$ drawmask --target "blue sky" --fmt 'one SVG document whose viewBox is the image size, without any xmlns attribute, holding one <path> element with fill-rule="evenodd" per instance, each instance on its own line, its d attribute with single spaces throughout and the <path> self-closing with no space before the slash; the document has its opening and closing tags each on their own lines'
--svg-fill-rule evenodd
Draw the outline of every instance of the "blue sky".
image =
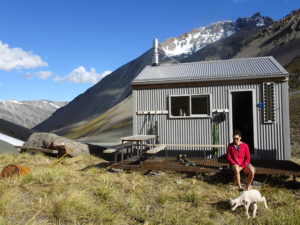
<svg viewBox="0 0 300 225">
<path fill-rule="evenodd" d="M 207 25 L 213 22 L 224 20 L 235 20 L 239 17 L 248 17 L 259 11 L 263 16 L 269 16 L 276 20 L 281 18 L 300 7 L 300 0 L 211 0 L 207 1 L 193 0 L 88 0 L 1 0 L 0 29 L 0 100 L 37 100 L 44 99 L 58 101 L 70 101 L 83 92 L 112 71 L 137 57 L 151 47 L 154 38 L 158 38 L 160 43 L 170 37 L 175 37 L 198 27 Z"/>
</svg>

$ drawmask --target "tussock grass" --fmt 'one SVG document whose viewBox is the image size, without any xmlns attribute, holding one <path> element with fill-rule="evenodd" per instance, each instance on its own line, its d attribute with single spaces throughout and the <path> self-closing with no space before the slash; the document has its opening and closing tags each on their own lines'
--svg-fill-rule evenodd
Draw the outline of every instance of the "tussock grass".
<svg viewBox="0 0 300 225">
<path fill-rule="evenodd" d="M 71 175 L 70 171 L 64 168 L 56 167 L 58 168 L 42 168 L 27 175 L 22 177 L 21 182 L 23 184 L 30 184 L 30 185 L 34 184 L 51 185 L 49 184 L 65 183 L 70 180 Z"/>
<path fill-rule="evenodd" d="M 244 215 L 244 208 L 240 207 L 234 213 L 229 209 L 228 198 L 239 196 L 238 192 L 233 184 L 224 184 L 220 183 L 210 184 L 195 178 L 188 178 L 183 174 L 163 174 L 155 176 L 149 176 L 136 172 L 128 173 L 124 172 L 116 173 L 109 173 L 102 167 L 104 160 L 91 156 L 81 156 L 73 158 L 67 158 L 53 168 L 48 167 L 57 159 L 39 155 L 22 154 L 18 156 L 4 155 L 0 158 L 0 167 L 10 164 L 25 165 L 31 168 L 32 172 L 26 176 L 0 180 L 0 224 L 106 224 L 127 225 L 146 224 L 150 225 L 165 224 L 169 225 L 204 224 L 297 224 L 300 219 L 300 191 L 271 186 L 265 183 L 258 188 L 267 199 L 268 204 L 271 210 L 266 210 L 261 203 L 258 208 L 257 218 L 248 220 Z"/>
</svg>

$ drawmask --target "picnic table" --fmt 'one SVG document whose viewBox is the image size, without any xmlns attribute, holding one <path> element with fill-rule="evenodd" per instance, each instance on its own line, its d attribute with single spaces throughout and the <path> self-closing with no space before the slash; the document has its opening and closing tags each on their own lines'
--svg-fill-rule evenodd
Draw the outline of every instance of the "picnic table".
<svg viewBox="0 0 300 225">
<path fill-rule="evenodd" d="M 156 137 L 156 135 L 132 135 L 134 136 L 130 136 L 122 137 L 121 140 L 122 143 L 118 145 L 112 146 L 109 148 L 103 151 L 103 153 L 110 154 L 114 154 L 114 161 L 117 162 L 118 158 L 118 154 L 120 151 L 121 155 L 121 161 L 125 160 L 124 159 L 124 154 L 123 150 L 126 149 L 127 151 L 127 156 L 128 158 L 128 154 L 133 155 L 133 146 L 135 146 L 138 157 L 142 154 L 145 146 L 149 146 L 150 148 L 155 150 L 154 146 Z"/>
<path fill-rule="evenodd" d="M 150 148 L 154 148 L 155 142 L 157 136 L 155 135 L 135 135 L 131 136 L 123 137 L 121 138 L 122 144 L 125 142 L 134 142 L 136 146 L 137 150 L 137 156 L 141 155 L 143 151 L 144 146 L 149 142 L 150 146 Z"/>
<path fill-rule="evenodd" d="M 110 154 L 114 154 L 114 159 L 115 163 L 117 163 L 118 155 L 119 152 L 121 152 L 121 161 L 125 160 L 124 159 L 124 154 L 123 150 L 126 149 L 127 151 L 127 158 L 128 156 L 129 152 L 132 157 L 132 150 L 133 144 L 129 142 L 126 143 L 123 143 L 118 145 L 112 146 L 109 148 L 103 151 L 103 153 Z"/>
</svg>

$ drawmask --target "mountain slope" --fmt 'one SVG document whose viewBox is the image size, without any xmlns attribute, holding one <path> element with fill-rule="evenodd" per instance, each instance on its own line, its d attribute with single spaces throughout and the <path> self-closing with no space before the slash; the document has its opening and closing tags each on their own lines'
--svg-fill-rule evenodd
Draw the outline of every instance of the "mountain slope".
<svg viewBox="0 0 300 225">
<path fill-rule="evenodd" d="M 36 101 L 0 101 L 0 118 L 6 120 L 24 127 L 31 128 L 35 126 L 50 116 L 59 108 L 65 106 L 67 102 L 56 102 L 44 100 Z"/>
<path fill-rule="evenodd" d="M 33 131 L 29 129 L 16 124 L 10 122 L 2 119 L 0 119 L 0 133 L 16 138 L 21 140 L 26 141 L 33 132 Z"/>
<path fill-rule="evenodd" d="M 152 52 L 149 50 L 136 59 L 122 66 L 108 76 L 107 76 L 98 83 L 89 89 L 84 93 L 78 96 L 66 106 L 58 110 L 49 118 L 34 128 L 34 130 L 43 131 L 49 131 L 58 133 L 62 133 L 76 125 L 76 126 L 95 118 L 114 106 L 132 94 L 131 86 L 131 82 L 145 66 L 151 64 Z"/>
<path fill-rule="evenodd" d="M 82 140 L 89 143 L 93 142 L 112 143 L 121 141 L 119 137 L 124 136 L 132 135 L 132 117 L 133 113 L 132 96 L 130 96 L 109 110 L 97 117 L 85 123 L 79 125 L 63 134 L 66 137 L 75 139 L 83 137 Z"/>
</svg>

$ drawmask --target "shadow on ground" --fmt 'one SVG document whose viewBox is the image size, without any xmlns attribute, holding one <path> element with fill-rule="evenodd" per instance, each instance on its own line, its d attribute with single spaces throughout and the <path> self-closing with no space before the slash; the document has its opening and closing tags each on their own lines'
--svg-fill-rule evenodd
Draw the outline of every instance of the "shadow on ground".
<svg viewBox="0 0 300 225">
<path fill-rule="evenodd" d="M 110 162 L 100 162 L 102 163 L 90 165 L 80 170 L 80 171 L 84 171 L 92 168 L 96 168 L 100 169 L 107 168 L 113 164 Z"/>
<path fill-rule="evenodd" d="M 300 189 L 300 182 L 292 180 L 291 179 L 289 176 L 285 176 L 269 175 L 256 175 L 254 179 L 257 181 L 267 184 L 274 187 L 280 187 L 288 189 L 296 190 Z"/>
<path fill-rule="evenodd" d="M 223 201 L 225 200 L 221 201 L 215 202 L 211 204 L 213 207 L 221 211 L 223 211 L 230 210 L 230 206 L 228 201 Z"/>
<path fill-rule="evenodd" d="M 299 190 L 300 188 L 300 182 L 292 180 L 289 176 L 285 176 L 267 175 L 258 174 L 257 176 L 256 174 L 252 185 L 254 187 L 253 188 L 262 186 L 262 185 L 266 184 L 271 186 L 276 187 L 284 188 L 294 190 Z M 210 184 L 229 184 L 230 182 L 234 182 L 234 178 L 232 173 L 219 171 L 221 172 L 219 172 L 214 174 L 197 174 L 193 173 L 187 174 L 186 178 L 196 178 L 204 181 Z M 243 183 L 246 183 L 247 176 L 243 173 L 241 178 Z"/>
<path fill-rule="evenodd" d="M 103 155 L 103 152 L 106 148 L 102 146 L 90 144 L 85 143 L 88 145 L 89 151 L 90 154 L 95 156 L 102 157 L 103 157 L 104 153 Z"/>
<path fill-rule="evenodd" d="M 214 173 L 200 173 L 202 174 L 188 173 L 186 177 L 187 178 L 196 178 L 204 181 L 210 184 L 227 184 L 233 181 L 233 174 L 229 172 L 225 172 L 221 171 L 220 172 Z"/>
</svg>

